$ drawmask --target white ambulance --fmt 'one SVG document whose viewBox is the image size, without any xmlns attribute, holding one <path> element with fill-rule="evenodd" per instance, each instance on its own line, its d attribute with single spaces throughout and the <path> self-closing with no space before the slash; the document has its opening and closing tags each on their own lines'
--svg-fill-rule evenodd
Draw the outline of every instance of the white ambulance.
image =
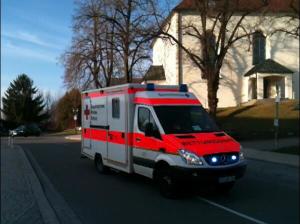
<svg viewBox="0 0 300 224">
<path fill-rule="evenodd" d="M 186 85 L 174 86 L 147 84 L 127 84 L 123 85 L 86 91 L 82 92 L 82 145 L 81 154 L 93 160 L 98 171 L 104 174 L 110 167 L 128 173 L 136 173 L 156 180 L 160 187 L 161 193 L 167 197 L 173 197 L 176 193 L 180 184 L 192 181 L 213 183 L 224 190 L 230 189 L 236 180 L 243 176 L 246 168 L 246 162 L 240 149 L 240 144 L 218 128 L 196 97 L 188 91 Z"/>
</svg>

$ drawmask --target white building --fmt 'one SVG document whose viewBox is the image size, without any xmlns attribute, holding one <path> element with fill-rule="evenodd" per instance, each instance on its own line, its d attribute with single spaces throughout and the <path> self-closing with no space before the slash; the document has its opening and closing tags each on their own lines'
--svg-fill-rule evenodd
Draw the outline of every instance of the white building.
<svg viewBox="0 0 300 224">
<path fill-rule="evenodd" d="M 299 39 L 292 37 L 280 32 L 270 35 L 276 26 L 280 28 L 287 20 L 286 15 L 278 19 L 278 15 L 285 15 L 290 12 L 290 6 L 287 1 L 269 0 L 269 12 L 265 14 L 257 14 L 246 17 L 243 23 L 251 29 L 255 29 L 256 33 L 251 37 L 252 46 L 249 46 L 248 38 L 238 41 L 228 52 L 221 70 L 219 90 L 218 91 L 219 107 L 235 106 L 239 104 L 253 99 L 274 98 L 276 94 L 276 87 L 282 98 L 292 99 L 296 98 L 299 99 Z M 158 38 L 152 42 L 153 54 L 153 64 L 146 75 L 148 82 L 153 82 L 161 84 L 178 84 L 183 83 L 188 84 L 189 88 L 200 100 L 205 107 L 207 107 L 207 88 L 206 79 L 201 79 L 201 73 L 198 67 L 194 65 L 182 49 L 172 41 Z M 168 32 L 178 39 L 186 48 L 198 50 L 200 45 L 195 38 L 183 34 L 182 27 L 192 23 L 199 23 L 200 19 L 199 13 L 193 6 L 193 0 L 183 0 L 178 6 L 174 8 L 164 23 L 168 28 Z M 260 0 L 250 0 L 252 1 L 241 0 L 242 3 L 250 5 Z M 210 0 L 213 2 L 222 0 Z M 238 19 L 239 14 L 235 15 Z"/>
</svg>

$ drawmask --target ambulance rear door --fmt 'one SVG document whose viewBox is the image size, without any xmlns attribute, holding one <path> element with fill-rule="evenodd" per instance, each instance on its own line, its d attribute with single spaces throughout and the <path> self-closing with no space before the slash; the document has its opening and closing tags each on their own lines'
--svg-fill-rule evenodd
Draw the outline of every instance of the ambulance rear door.
<svg viewBox="0 0 300 224">
<path fill-rule="evenodd" d="M 99 153 L 102 157 L 103 161 L 107 159 L 107 136 L 109 127 L 107 121 L 107 97 L 95 97 L 97 98 L 93 98 L 91 105 L 91 123 L 90 127 L 92 131 L 92 143 L 91 141 L 92 149 L 93 153 Z"/>
<path fill-rule="evenodd" d="M 91 120 L 91 101 L 90 97 L 85 97 L 83 101 L 82 110 L 82 137 L 83 152 L 90 154 L 91 146 L 91 132 L 90 128 Z"/>
</svg>

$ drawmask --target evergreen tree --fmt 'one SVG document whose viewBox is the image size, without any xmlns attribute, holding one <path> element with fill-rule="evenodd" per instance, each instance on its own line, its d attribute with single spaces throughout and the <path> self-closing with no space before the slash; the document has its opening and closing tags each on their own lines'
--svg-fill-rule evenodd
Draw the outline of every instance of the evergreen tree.
<svg viewBox="0 0 300 224">
<path fill-rule="evenodd" d="M 43 95 L 39 92 L 37 88 L 33 86 L 33 81 L 25 74 L 21 74 L 12 82 L 11 82 L 9 87 L 5 93 L 2 99 L 3 105 L 3 112 L 5 116 L 6 121 L 12 122 L 18 124 L 33 122 L 37 122 L 38 123 L 47 118 L 48 116 L 44 111 L 45 104 L 44 103 Z"/>
</svg>

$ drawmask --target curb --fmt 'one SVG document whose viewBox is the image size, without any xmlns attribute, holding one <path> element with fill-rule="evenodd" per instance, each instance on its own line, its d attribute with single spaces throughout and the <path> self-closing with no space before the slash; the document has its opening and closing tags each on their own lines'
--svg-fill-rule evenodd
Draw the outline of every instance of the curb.
<svg viewBox="0 0 300 224">
<path fill-rule="evenodd" d="M 66 136 L 65 139 L 70 140 L 77 141 L 81 141 L 81 137 L 82 136 L 78 135 L 71 136 L 73 135 L 69 136 Z"/>
<path fill-rule="evenodd" d="M 262 151 L 254 149 L 248 148 L 244 148 L 241 150 L 245 153 L 245 157 L 247 158 L 272 162 L 280 164 L 287 165 L 295 167 L 299 167 L 299 159 L 300 157 L 297 155 L 293 155 L 280 153 L 274 152 Z"/>
<path fill-rule="evenodd" d="M 23 159 L 25 170 L 24 170 L 28 176 L 33 194 L 39 208 L 42 217 L 45 224 L 58 224 L 60 223 L 54 211 L 46 197 L 43 190 L 42 186 L 40 182 L 25 153 L 23 149 L 19 146 L 15 145 L 14 147 L 19 149 L 20 154 L 23 158 Z"/>
<path fill-rule="evenodd" d="M 51 182 L 46 175 L 42 170 L 33 156 L 30 151 L 26 151 L 26 153 L 25 153 L 29 160 L 31 164 L 42 184 L 44 189 L 45 194 L 53 209 L 55 213 L 61 224 L 83 224 L 80 220 L 64 199 L 57 191 Z"/>
</svg>

